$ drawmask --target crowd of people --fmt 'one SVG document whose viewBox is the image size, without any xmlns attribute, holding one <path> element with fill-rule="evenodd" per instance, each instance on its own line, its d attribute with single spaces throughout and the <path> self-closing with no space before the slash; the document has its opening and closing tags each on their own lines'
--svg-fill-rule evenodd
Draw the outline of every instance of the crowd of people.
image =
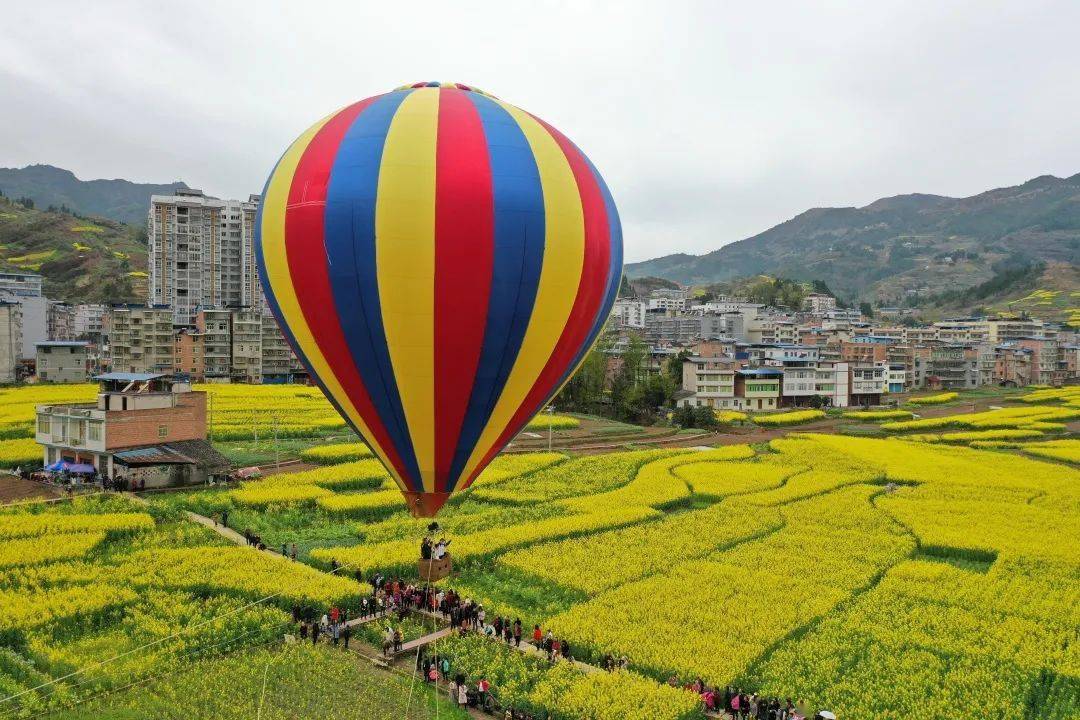
<svg viewBox="0 0 1080 720">
<path fill-rule="evenodd" d="M 722 690 L 718 687 L 710 687 L 699 678 L 692 683 L 683 685 L 683 689 L 694 692 L 700 696 L 706 709 L 718 713 L 726 713 L 736 720 L 804 720 L 806 713 L 788 697 L 785 701 L 775 697 L 760 696 L 755 693 L 748 694 L 740 688 L 728 687 Z M 674 687 L 680 687 L 678 680 L 674 676 L 669 679 L 668 684 Z"/>
<path fill-rule="evenodd" d="M 405 619 L 412 612 L 424 612 L 446 621 L 461 634 L 477 633 L 517 649 L 530 644 L 551 663 L 574 660 L 570 642 L 535 624 L 528 632 L 519 618 L 498 615 L 491 617 L 482 605 L 449 588 L 413 583 L 376 573 L 366 579 L 373 591 L 361 597 L 355 609 L 333 607 L 319 617 L 309 608 L 293 607 L 293 621 L 299 624 L 300 639 L 317 643 L 321 637 L 335 645 L 342 644 L 347 649 L 353 633 L 349 620 L 382 617 Z M 710 687 L 700 678 L 684 685 L 673 675 L 667 684 L 699 694 L 706 711 L 738 720 L 805 720 L 816 716 L 806 714 L 804 703 L 746 692 L 740 687 Z M 473 707 L 494 707 L 492 686 L 485 677 L 470 679 L 454 668 L 448 656 L 426 653 L 427 647 L 417 652 L 416 670 L 426 682 L 446 688 L 455 704 Z M 381 632 L 383 654 L 391 656 L 401 652 L 405 639 L 401 628 L 388 623 Z M 629 669 L 629 658 L 607 654 L 597 664 L 606 671 L 615 672 Z M 522 713 L 508 712 L 507 717 L 529 717 Z M 364 582 L 363 574 L 355 572 L 355 580 Z"/>
</svg>

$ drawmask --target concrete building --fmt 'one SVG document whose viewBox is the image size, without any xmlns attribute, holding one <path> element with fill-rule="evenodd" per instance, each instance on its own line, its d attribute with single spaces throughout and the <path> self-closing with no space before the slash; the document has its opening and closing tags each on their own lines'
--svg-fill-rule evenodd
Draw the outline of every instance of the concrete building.
<svg viewBox="0 0 1080 720">
<path fill-rule="evenodd" d="M 744 368 L 736 371 L 734 381 L 734 407 L 739 410 L 758 411 L 776 410 L 779 406 L 784 372 L 775 368 Z"/>
<path fill-rule="evenodd" d="M 232 382 L 255 384 L 262 382 L 262 337 L 263 317 L 261 313 L 249 310 L 234 310 L 231 315 L 231 347 L 230 378 Z"/>
<path fill-rule="evenodd" d="M 231 331 L 232 309 L 199 308 L 196 315 L 196 328 L 203 337 L 204 355 L 204 377 L 206 382 L 229 383 L 232 376 L 232 338 Z"/>
<path fill-rule="evenodd" d="M 282 383 L 307 382 L 308 377 L 307 372 L 294 354 L 285 337 L 279 328 L 275 319 L 267 314 L 262 316 L 262 336 L 261 340 L 262 350 L 261 366 L 262 370 L 262 382 L 275 384 Z"/>
<path fill-rule="evenodd" d="M 167 306 L 116 305 L 110 308 L 108 322 L 110 329 L 109 365 L 113 372 L 141 373 L 172 373 L 174 363 L 173 311 Z"/>
<path fill-rule="evenodd" d="M 1026 338 L 1041 339 L 1047 338 L 1047 328 L 1041 320 L 1029 318 L 989 318 L 984 321 L 987 327 L 987 340 L 993 343 L 999 343 Z"/>
<path fill-rule="evenodd" d="M 627 327 L 640 329 L 644 329 L 647 307 L 647 303 L 641 301 L 629 299 L 617 299 L 613 306 L 611 316 L 617 327 Z"/>
<path fill-rule="evenodd" d="M 207 196 L 200 191 L 184 189 L 171 196 L 152 196 L 148 218 L 149 261 L 148 302 L 172 306 L 176 325 L 193 324 L 198 308 L 241 307 L 263 308 L 255 261 L 254 248 L 254 224 L 259 202 L 259 196 L 250 196 L 248 201 L 224 200 Z"/>
<path fill-rule="evenodd" d="M 200 308 L 196 315 L 196 330 L 202 337 L 205 381 L 221 383 L 262 383 L 262 339 L 265 316 L 253 310 L 232 308 Z"/>
<path fill-rule="evenodd" d="M 905 329 L 904 342 L 911 344 L 923 344 L 935 342 L 938 338 L 938 332 L 936 327 L 910 327 Z"/>
<path fill-rule="evenodd" d="M 204 358 L 205 354 L 203 334 L 192 328 L 183 328 L 175 333 L 174 354 L 174 373 L 178 376 L 187 376 L 191 382 L 200 383 L 205 380 L 205 371 Z"/>
<path fill-rule="evenodd" d="M 881 404 L 882 396 L 888 392 L 888 366 L 884 363 L 855 362 L 850 364 L 850 405 L 857 405 L 868 406 Z"/>
<path fill-rule="evenodd" d="M 0 299 L 0 383 L 13 383 L 17 381 L 23 343 L 22 332 L 22 305 L 16 302 Z"/>
<path fill-rule="evenodd" d="M 48 312 L 49 300 L 43 296 L 19 295 L 8 293 L 0 293 L 0 299 L 17 303 L 21 306 L 22 326 L 22 341 L 19 351 L 19 359 L 31 361 L 36 357 L 36 343 L 48 340 Z"/>
<path fill-rule="evenodd" d="M 1053 340 L 1030 338 L 1022 338 L 1014 341 L 1016 346 L 1031 351 L 1031 383 L 1058 386 L 1062 384 L 1065 378 L 1064 364 L 1058 361 L 1060 356 L 1057 342 Z"/>
<path fill-rule="evenodd" d="M 147 373 L 109 373 L 97 377 L 101 384 L 96 402 L 37 406 L 36 441 L 43 446 L 43 457 L 46 467 L 61 463 L 93 466 L 100 474 L 130 483 L 138 482 L 148 487 L 203 483 L 208 477 L 224 475 L 230 464 L 207 443 L 206 393 L 192 391 L 188 383 L 174 381 L 171 375 Z"/>
<path fill-rule="evenodd" d="M 90 366 L 89 359 L 89 343 L 85 341 L 55 340 L 38 343 L 36 347 L 36 375 L 39 381 L 57 383 L 83 383 L 87 381 Z"/>
<path fill-rule="evenodd" d="M 998 385 L 1013 387 L 1021 387 L 1032 384 L 1032 353 L 1029 349 L 1020 347 L 1012 343 L 1006 343 L 995 347 L 995 361 L 994 382 Z"/>
<path fill-rule="evenodd" d="M 706 357 L 692 356 L 685 360 L 682 367 L 683 371 L 682 389 L 688 394 L 677 401 L 679 405 L 704 406 L 720 409 L 731 409 L 735 407 L 735 374 L 739 364 L 731 357 Z"/>
<path fill-rule="evenodd" d="M 933 324 L 936 331 L 936 340 L 946 343 L 954 344 L 977 343 L 986 341 L 991 333 L 990 325 L 985 319 L 961 319 L 957 320 L 941 321 Z"/>
<path fill-rule="evenodd" d="M 697 340 L 719 339 L 726 335 L 727 326 L 724 317 L 716 315 L 689 315 L 669 316 L 665 314 L 649 312 L 645 317 L 645 339 L 653 344 L 670 343 L 689 344 Z"/>
<path fill-rule="evenodd" d="M 688 303 L 689 291 L 681 289 L 672 289 L 662 288 L 651 291 L 647 303 L 647 309 L 650 311 L 662 310 L 660 311 L 675 311 L 680 312 L 686 309 Z"/>
<path fill-rule="evenodd" d="M 21 272 L 0 272 L 0 294 L 7 294 L 24 297 L 41 297 L 43 293 L 43 278 L 40 274 Z"/>
<path fill-rule="evenodd" d="M 47 335 L 49 340 L 75 340 L 74 324 L 75 312 L 74 306 L 56 301 L 47 301 Z"/>
<path fill-rule="evenodd" d="M 102 343 L 106 334 L 105 329 L 105 321 L 108 309 L 105 305 L 97 304 L 79 304 L 74 307 L 73 329 L 74 339 L 86 340 L 98 344 Z"/>
<path fill-rule="evenodd" d="M 803 300 L 803 309 L 815 316 L 821 317 L 837 308 L 836 299 L 826 294 L 812 293 L 805 296 Z"/>
<path fill-rule="evenodd" d="M 881 363 L 886 361 L 888 345 L 880 342 L 841 342 L 839 357 L 842 361 L 853 363 Z"/>
<path fill-rule="evenodd" d="M 907 373 L 905 364 L 889 364 L 887 372 L 887 383 L 886 392 L 893 394 L 902 393 L 906 391 L 907 383 Z"/>
<path fill-rule="evenodd" d="M 978 387 L 981 375 L 979 364 L 979 353 L 976 347 L 965 345 L 941 345 L 928 348 L 929 353 L 918 353 L 915 357 L 915 370 L 920 383 L 917 387 L 927 387 L 948 390 L 960 390 Z"/>
</svg>

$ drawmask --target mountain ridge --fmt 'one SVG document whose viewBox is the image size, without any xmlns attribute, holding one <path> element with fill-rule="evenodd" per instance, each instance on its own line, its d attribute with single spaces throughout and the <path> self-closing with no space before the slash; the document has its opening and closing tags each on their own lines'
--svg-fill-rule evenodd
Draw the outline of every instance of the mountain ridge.
<svg viewBox="0 0 1080 720">
<path fill-rule="evenodd" d="M 1076 264 L 1080 261 L 1080 173 L 1064 178 L 1044 174 L 1020 185 L 997 188 L 963 198 L 912 192 L 879 199 L 863 206 L 812 208 L 751 237 L 736 241 L 704 255 L 674 254 L 625 266 L 628 277 L 660 277 L 687 285 L 711 283 L 760 274 L 823 281 L 846 297 L 894 305 L 910 294 L 932 294 L 959 287 L 971 287 L 992 278 L 1003 262 L 1037 261 Z"/>
<path fill-rule="evenodd" d="M 0 192 L 11 198 L 30 197 L 38 208 L 66 208 L 80 214 L 97 216 L 133 225 L 145 225 L 150 196 L 154 194 L 172 194 L 175 190 L 189 188 L 182 180 L 169 183 L 139 183 L 120 178 L 81 180 L 70 170 L 46 164 L 35 164 L 20 168 L 0 168 Z"/>
</svg>

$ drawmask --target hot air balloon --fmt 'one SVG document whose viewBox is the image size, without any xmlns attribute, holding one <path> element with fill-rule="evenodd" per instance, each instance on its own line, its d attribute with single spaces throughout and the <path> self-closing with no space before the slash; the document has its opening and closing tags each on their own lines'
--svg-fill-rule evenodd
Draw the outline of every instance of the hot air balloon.
<svg viewBox="0 0 1080 720">
<path fill-rule="evenodd" d="M 477 89 L 462 84 L 418 83 L 358 102 L 326 116 L 303 133 L 284 153 L 266 182 L 256 227 L 256 256 L 266 301 L 294 350 L 335 407 L 388 468 L 415 516 L 433 517 L 452 492 L 466 490 L 485 466 L 550 400 L 573 373 L 603 327 L 621 283 L 622 233 L 613 198 L 595 167 L 571 141 L 545 121 Z"/>
</svg>

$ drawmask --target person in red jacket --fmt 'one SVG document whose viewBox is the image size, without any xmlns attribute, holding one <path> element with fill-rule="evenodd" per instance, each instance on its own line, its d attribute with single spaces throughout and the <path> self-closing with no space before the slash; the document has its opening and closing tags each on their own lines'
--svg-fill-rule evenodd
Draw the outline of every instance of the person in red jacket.
<svg viewBox="0 0 1080 720">
<path fill-rule="evenodd" d="M 478 696 L 478 703 L 479 707 L 484 708 L 486 704 L 487 694 L 491 684 L 482 676 L 477 684 Z"/>
<path fill-rule="evenodd" d="M 539 625 L 535 625 L 532 637 L 533 639 L 533 644 L 538 647 L 542 641 L 543 635 L 541 629 Z"/>
</svg>

